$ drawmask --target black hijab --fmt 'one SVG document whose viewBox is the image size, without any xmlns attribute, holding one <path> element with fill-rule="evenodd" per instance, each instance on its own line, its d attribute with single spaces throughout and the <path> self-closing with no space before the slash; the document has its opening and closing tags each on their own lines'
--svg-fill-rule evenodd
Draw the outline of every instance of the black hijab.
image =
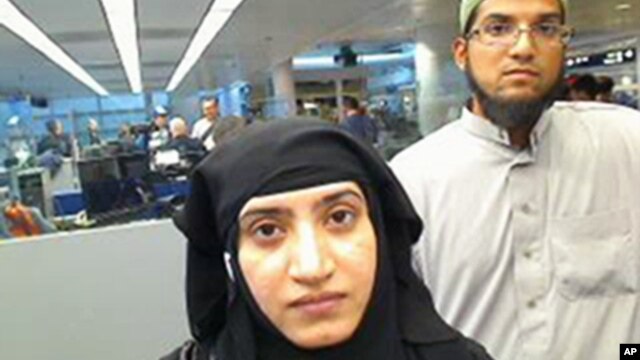
<svg viewBox="0 0 640 360">
<path fill-rule="evenodd" d="M 208 353 L 220 360 L 287 359 L 389 359 L 400 360 L 433 359 L 474 359 L 466 341 L 443 321 L 435 311 L 429 292 L 411 269 L 410 249 L 421 233 L 421 223 L 400 185 L 387 166 L 373 149 L 334 126 L 326 123 L 306 121 L 281 121 L 276 123 L 252 125 L 236 140 L 216 148 L 193 172 L 192 191 L 183 211 L 175 217 L 176 224 L 188 239 L 187 274 L 187 306 L 192 335 Z M 319 350 L 306 351 L 290 343 L 259 309 L 249 290 L 238 263 L 238 215 L 245 204 L 254 197 L 307 188 L 342 181 L 356 181 L 366 196 L 378 243 L 378 262 L 371 299 L 360 325 L 351 339 L 339 345 Z M 232 274 L 226 273 L 225 260 L 231 269 Z"/>
</svg>

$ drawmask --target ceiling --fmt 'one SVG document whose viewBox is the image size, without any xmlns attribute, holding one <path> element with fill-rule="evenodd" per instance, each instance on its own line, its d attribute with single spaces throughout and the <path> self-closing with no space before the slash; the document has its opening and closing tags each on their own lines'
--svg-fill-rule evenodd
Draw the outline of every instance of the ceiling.
<svg viewBox="0 0 640 360">
<path fill-rule="evenodd" d="M 414 38 L 417 28 L 428 28 L 443 47 L 448 45 L 455 32 L 457 1 L 429 0 L 246 0 L 208 49 L 178 90 L 185 93 L 199 89 L 214 88 L 239 80 L 262 81 L 274 65 L 297 54 L 349 42 L 358 42 L 361 47 L 381 48 Z M 98 0 L 13 0 L 14 4 L 46 33 L 103 86 L 111 93 L 128 92 L 129 86 L 109 29 Z M 137 10 L 143 82 L 146 91 L 164 89 L 209 5 L 211 0 L 137 0 Z M 0 95 L 26 93 L 40 96 L 59 97 L 91 95 L 91 91 L 5 28 L 0 27 Z M 571 0 L 570 19 L 581 35 L 578 40 L 615 36 L 623 33 L 640 32 L 640 0 Z M 630 5 L 628 9 L 616 9 L 622 3 Z"/>
</svg>

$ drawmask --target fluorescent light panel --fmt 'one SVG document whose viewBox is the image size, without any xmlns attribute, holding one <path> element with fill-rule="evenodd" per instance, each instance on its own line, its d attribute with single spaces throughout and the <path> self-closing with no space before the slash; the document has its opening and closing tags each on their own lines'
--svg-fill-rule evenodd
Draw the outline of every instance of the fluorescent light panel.
<svg viewBox="0 0 640 360">
<path fill-rule="evenodd" d="M 305 70 L 316 69 L 340 68 L 335 62 L 334 56 L 317 56 L 315 57 L 295 57 L 293 60 L 293 65 L 295 69 Z M 413 52 L 404 52 L 400 53 L 387 53 L 358 55 L 358 63 L 365 65 L 372 65 L 412 59 L 415 56 Z"/>
<path fill-rule="evenodd" d="M 138 40 L 138 30 L 136 18 L 136 0 L 101 0 L 111 31 L 130 85 L 131 91 L 135 93 L 140 93 L 143 89 L 141 74 L 140 54 Z"/>
<path fill-rule="evenodd" d="M 332 68 L 337 67 L 335 60 L 333 56 L 321 56 L 317 57 L 293 57 L 293 68 L 306 69 L 313 68 L 311 69 L 320 68 Z"/>
<path fill-rule="evenodd" d="M 241 4 L 245 0 L 215 0 L 209 10 L 189 45 L 185 54 L 172 76 L 167 87 L 168 92 L 174 91 L 184 79 L 201 57 L 209 45 L 216 37 L 220 31 L 230 19 L 235 11 Z"/>
<path fill-rule="evenodd" d="M 90 75 L 76 62 L 57 45 L 30 20 L 9 0 L 0 0 L 0 23 L 16 35 L 38 50 L 53 62 L 66 71 L 79 81 L 101 96 L 106 96 L 110 94 Z"/>
<path fill-rule="evenodd" d="M 387 53 L 377 54 L 363 55 L 360 57 L 363 64 L 367 65 L 368 64 L 380 63 L 393 62 L 411 59 L 414 57 L 414 53 L 410 52 L 405 52 L 401 53 Z"/>
</svg>

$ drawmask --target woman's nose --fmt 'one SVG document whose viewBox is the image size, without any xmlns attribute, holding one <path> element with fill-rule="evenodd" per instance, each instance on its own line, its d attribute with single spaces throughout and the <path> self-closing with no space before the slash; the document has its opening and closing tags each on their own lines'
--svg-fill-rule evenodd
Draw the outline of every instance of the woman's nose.
<svg viewBox="0 0 640 360">
<path fill-rule="evenodd" d="M 324 233 L 316 228 L 313 224 L 304 224 L 299 226 L 296 232 L 296 237 L 291 254 L 292 258 L 290 264 L 290 275 L 295 281 L 311 285 L 323 282 L 331 277 L 335 269 L 335 265 L 328 249 L 327 239 Z"/>
</svg>

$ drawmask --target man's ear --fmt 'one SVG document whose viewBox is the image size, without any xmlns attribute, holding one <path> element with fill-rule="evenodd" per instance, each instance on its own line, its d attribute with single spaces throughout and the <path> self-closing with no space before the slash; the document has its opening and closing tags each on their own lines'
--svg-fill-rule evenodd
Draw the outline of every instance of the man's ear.
<svg viewBox="0 0 640 360">
<path fill-rule="evenodd" d="M 467 66 L 468 52 L 468 44 L 467 40 L 461 37 L 457 37 L 454 41 L 452 45 L 452 49 L 454 60 L 456 64 L 460 70 L 465 71 Z"/>
</svg>

